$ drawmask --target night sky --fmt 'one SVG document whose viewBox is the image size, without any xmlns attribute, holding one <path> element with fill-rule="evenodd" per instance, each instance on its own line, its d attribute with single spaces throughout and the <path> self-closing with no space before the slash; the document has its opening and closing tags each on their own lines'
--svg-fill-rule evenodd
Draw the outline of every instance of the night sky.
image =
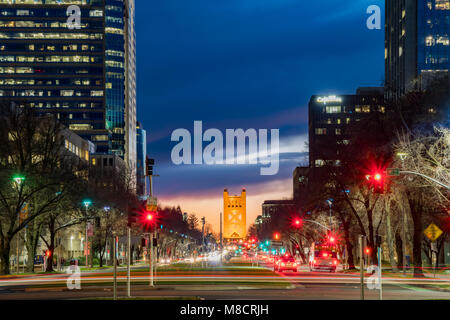
<svg viewBox="0 0 450 320">
<path fill-rule="evenodd" d="M 293 0 L 138 0 L 136 14 L 138 103 L 138 118 L 147 131 L 147 153 L 157 162 L 153 172 L 161 177 L 154 177 L 154 191 L 162 205 L 180 205 L 184 211 L 203 216 L 218 232 L 219 212 L 223 210 L 222 194 L 224 187 L 234 194 L 239 194 L 242 187 L 247 188 L 247 224 L 253 223 L 257 215 L 261 214 L 261 205 L 264 200 L 288 198 L 292 197 L 292 172 L 296 166 L 307 163 L 307 105 L 312 94 L 353 94 L 358 86 L 381 86 L 384 78 L 384 30 L 370 30 L 366 28 L 367 7 L 374 4 L 381 6 L 384 27 L 384 0 L 329 0 L 315 1 Z M 176 128 L 184 128 L 193 133 L 194 120 L 202 120 L 204 128 L 233 129 L 280 129 L 280 171 L 275 176 L 260 176 L 260 165 L 174 165 L 170 159 L 171 150 L 177 144 L 169 139 Z"/>
</svg>

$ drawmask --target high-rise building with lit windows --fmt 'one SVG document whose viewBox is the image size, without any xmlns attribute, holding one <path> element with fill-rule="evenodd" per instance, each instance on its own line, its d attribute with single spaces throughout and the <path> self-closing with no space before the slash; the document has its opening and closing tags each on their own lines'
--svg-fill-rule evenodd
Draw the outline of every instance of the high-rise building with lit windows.
<svg viewBox="0 0 450 320">
<path fill-rule="evenodd" d="M 137 195 L 141 197 L 146 199 L 147 194 L 147 188 L 145 170 L 147 152 L 146 143 L 146 132 L 140 122 L 137 122 L 136 127 L 136 141 L 137 153 L 136 166 L 137 170 L 136 173 L 137 181 L 136 185 L 137 185 L 136 191 Z"/>
<path fill-rule="evenodd" d="M 430 80 L 436 79 L 437 76 L 448 74 L 450 67 L 450 0 L 386 0 L 385 53 L 385 77 L 387 93 L 394 97 L 398 97 L 412 90 L 425 89 Z"/>
<path fill-rule="evenodd" d="M 310 100 L 308 121 L 309 127 L 309 168 L 318 168 L 328 165 L 340 166 L 343 147 L 351 142 L 350 141 L 357 133 L 354 129 L 361 121 L 365 121 L 377 114 L 385 115 L 384 94 L 383 88 L 377 87 L 360 87 L 354 95 L 339 95 L 321 96 L 313 95 Z"/>
<path fill-rule="evenodd" d="M 117 155 L 124 159 L 132 171 L 136 171 L 136 98 L 135 63 L 134 0 L 0 0 L 0 97 L 13 100 L 19 103 L 28 103 L 46 114 L 53 114 L 71 130 L 95 144 L 97 153 Z M 78 5 L 81 11 L 81 29 L 69 29 L 67 8 L 71 5 Z"/>
</svg>

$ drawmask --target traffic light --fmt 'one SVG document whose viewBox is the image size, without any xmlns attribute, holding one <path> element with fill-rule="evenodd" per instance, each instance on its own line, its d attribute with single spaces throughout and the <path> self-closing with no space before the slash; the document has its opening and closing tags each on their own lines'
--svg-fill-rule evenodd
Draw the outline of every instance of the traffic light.
<svg viewBox="0 0 450 320">
<path fill-rule="evenodd" d="M 274 240 L 280 240 L 280 235 L 277 231 L 276 234 L 275 232 L 273 236 Z"/>
<path fill-rule="evenodd" d="M 155 162 L 154 159 L 146 158 L 146 176 L 152 176 L 153 174 L 153 167 Z"/>
<path fill-rule="evenodd" d="M 301 228 L 302 224 L 302 222 L 303 222 L 301 218 L 294 218 L 292 225 L 293 223 L 293 227 L 297 228 Z"/>
<path fill-rule="evenodd" d="M 51 251 L 50 250 L 46 250 L 45 255 L 47 256 L 45 257 L 50 257 L 51 253 Z"/>
<path fill-rule="evenodd" d="M 369 175 L 366 175 L 366 179 L 368 180 L 372 188 L 374 193 L 383 194 L 385 190 L 385 176 L 382 172 L 376 171 Z"/>
</svg>

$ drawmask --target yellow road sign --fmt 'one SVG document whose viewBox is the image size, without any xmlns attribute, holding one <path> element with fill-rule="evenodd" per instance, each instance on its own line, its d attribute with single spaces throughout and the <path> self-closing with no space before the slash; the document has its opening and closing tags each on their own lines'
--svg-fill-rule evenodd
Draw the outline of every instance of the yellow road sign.
<svg viewBox="0 0 450 320">
<path fill-rule="evenodd" d="M 20 223 L 21 223 L 28 218 L 28 204 L 24 204 L 24 205 L 21 210 L 19 214 L 19 219 Z"/>
<path fill-rule="evenodd" d="M 424 233 L 431 241 L 435 241 L 437 239 L 442 235 L 443 231 L 437 226 L 433 223 L 432 223 L 425 229 Z"/>
</svg>

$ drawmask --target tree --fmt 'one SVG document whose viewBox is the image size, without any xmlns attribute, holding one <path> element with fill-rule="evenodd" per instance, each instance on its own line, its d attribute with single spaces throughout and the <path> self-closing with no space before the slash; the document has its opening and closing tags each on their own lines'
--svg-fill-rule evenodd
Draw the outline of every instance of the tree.
<svg viewBox="0 0 450 320">
<path fill-rule="evenodd" d="M 399 134 L 396 142 L 394 142 L 394 150 L 399 156 L 395 161 L 394 166 L 400 168 L 400 170 L 418 173 L 431 178 L 444 184 L 450 182 L 450 129 L 438 126 L 434 126 L 433 130 L 427 130 L 419 127 L 414 130 L 407 133 Z M 408 204 L 407 208 L 414 224 L 413 241 L 413 253 L 414 275 L 418 277 L 423 276 L 422 265 L 423 226 L 424 219 L 431 218 L 436 215 L 436 212 L 442 211 L 447 208 L 450 202 L 450 191 L 441 185 L 425 177 L 411 173 L 403 175 L 393 181 L 394 187 L 404 196 L 400 199 L 406 200 Z"/>
<path fill-rule="evenodd" d="M 59 202 L 69 189 L 70 183 L 76 176 L 77 164 L 66 159 L 63 153 L 64 147 L 63 127 L 52 117 L 38 117 L 33 108 L 26 106 L 17 106 L 11 102 L 5 102 L 0 107 L 0 258 L 0 274 L 9 274 L 9 258 L 11 243 L 14 236 L 28 225 L 35 222 L 34 220 L 39 218 L 50 212 Z M 23 220 L 19 220 L 19 214 L 26 204 L 29 208 L 28 214 Z M 39 223 L 35 223 L 34 231 L 39 231 Z M 33 243 L 31 249 L 35 248 Z"/>
</svg>

